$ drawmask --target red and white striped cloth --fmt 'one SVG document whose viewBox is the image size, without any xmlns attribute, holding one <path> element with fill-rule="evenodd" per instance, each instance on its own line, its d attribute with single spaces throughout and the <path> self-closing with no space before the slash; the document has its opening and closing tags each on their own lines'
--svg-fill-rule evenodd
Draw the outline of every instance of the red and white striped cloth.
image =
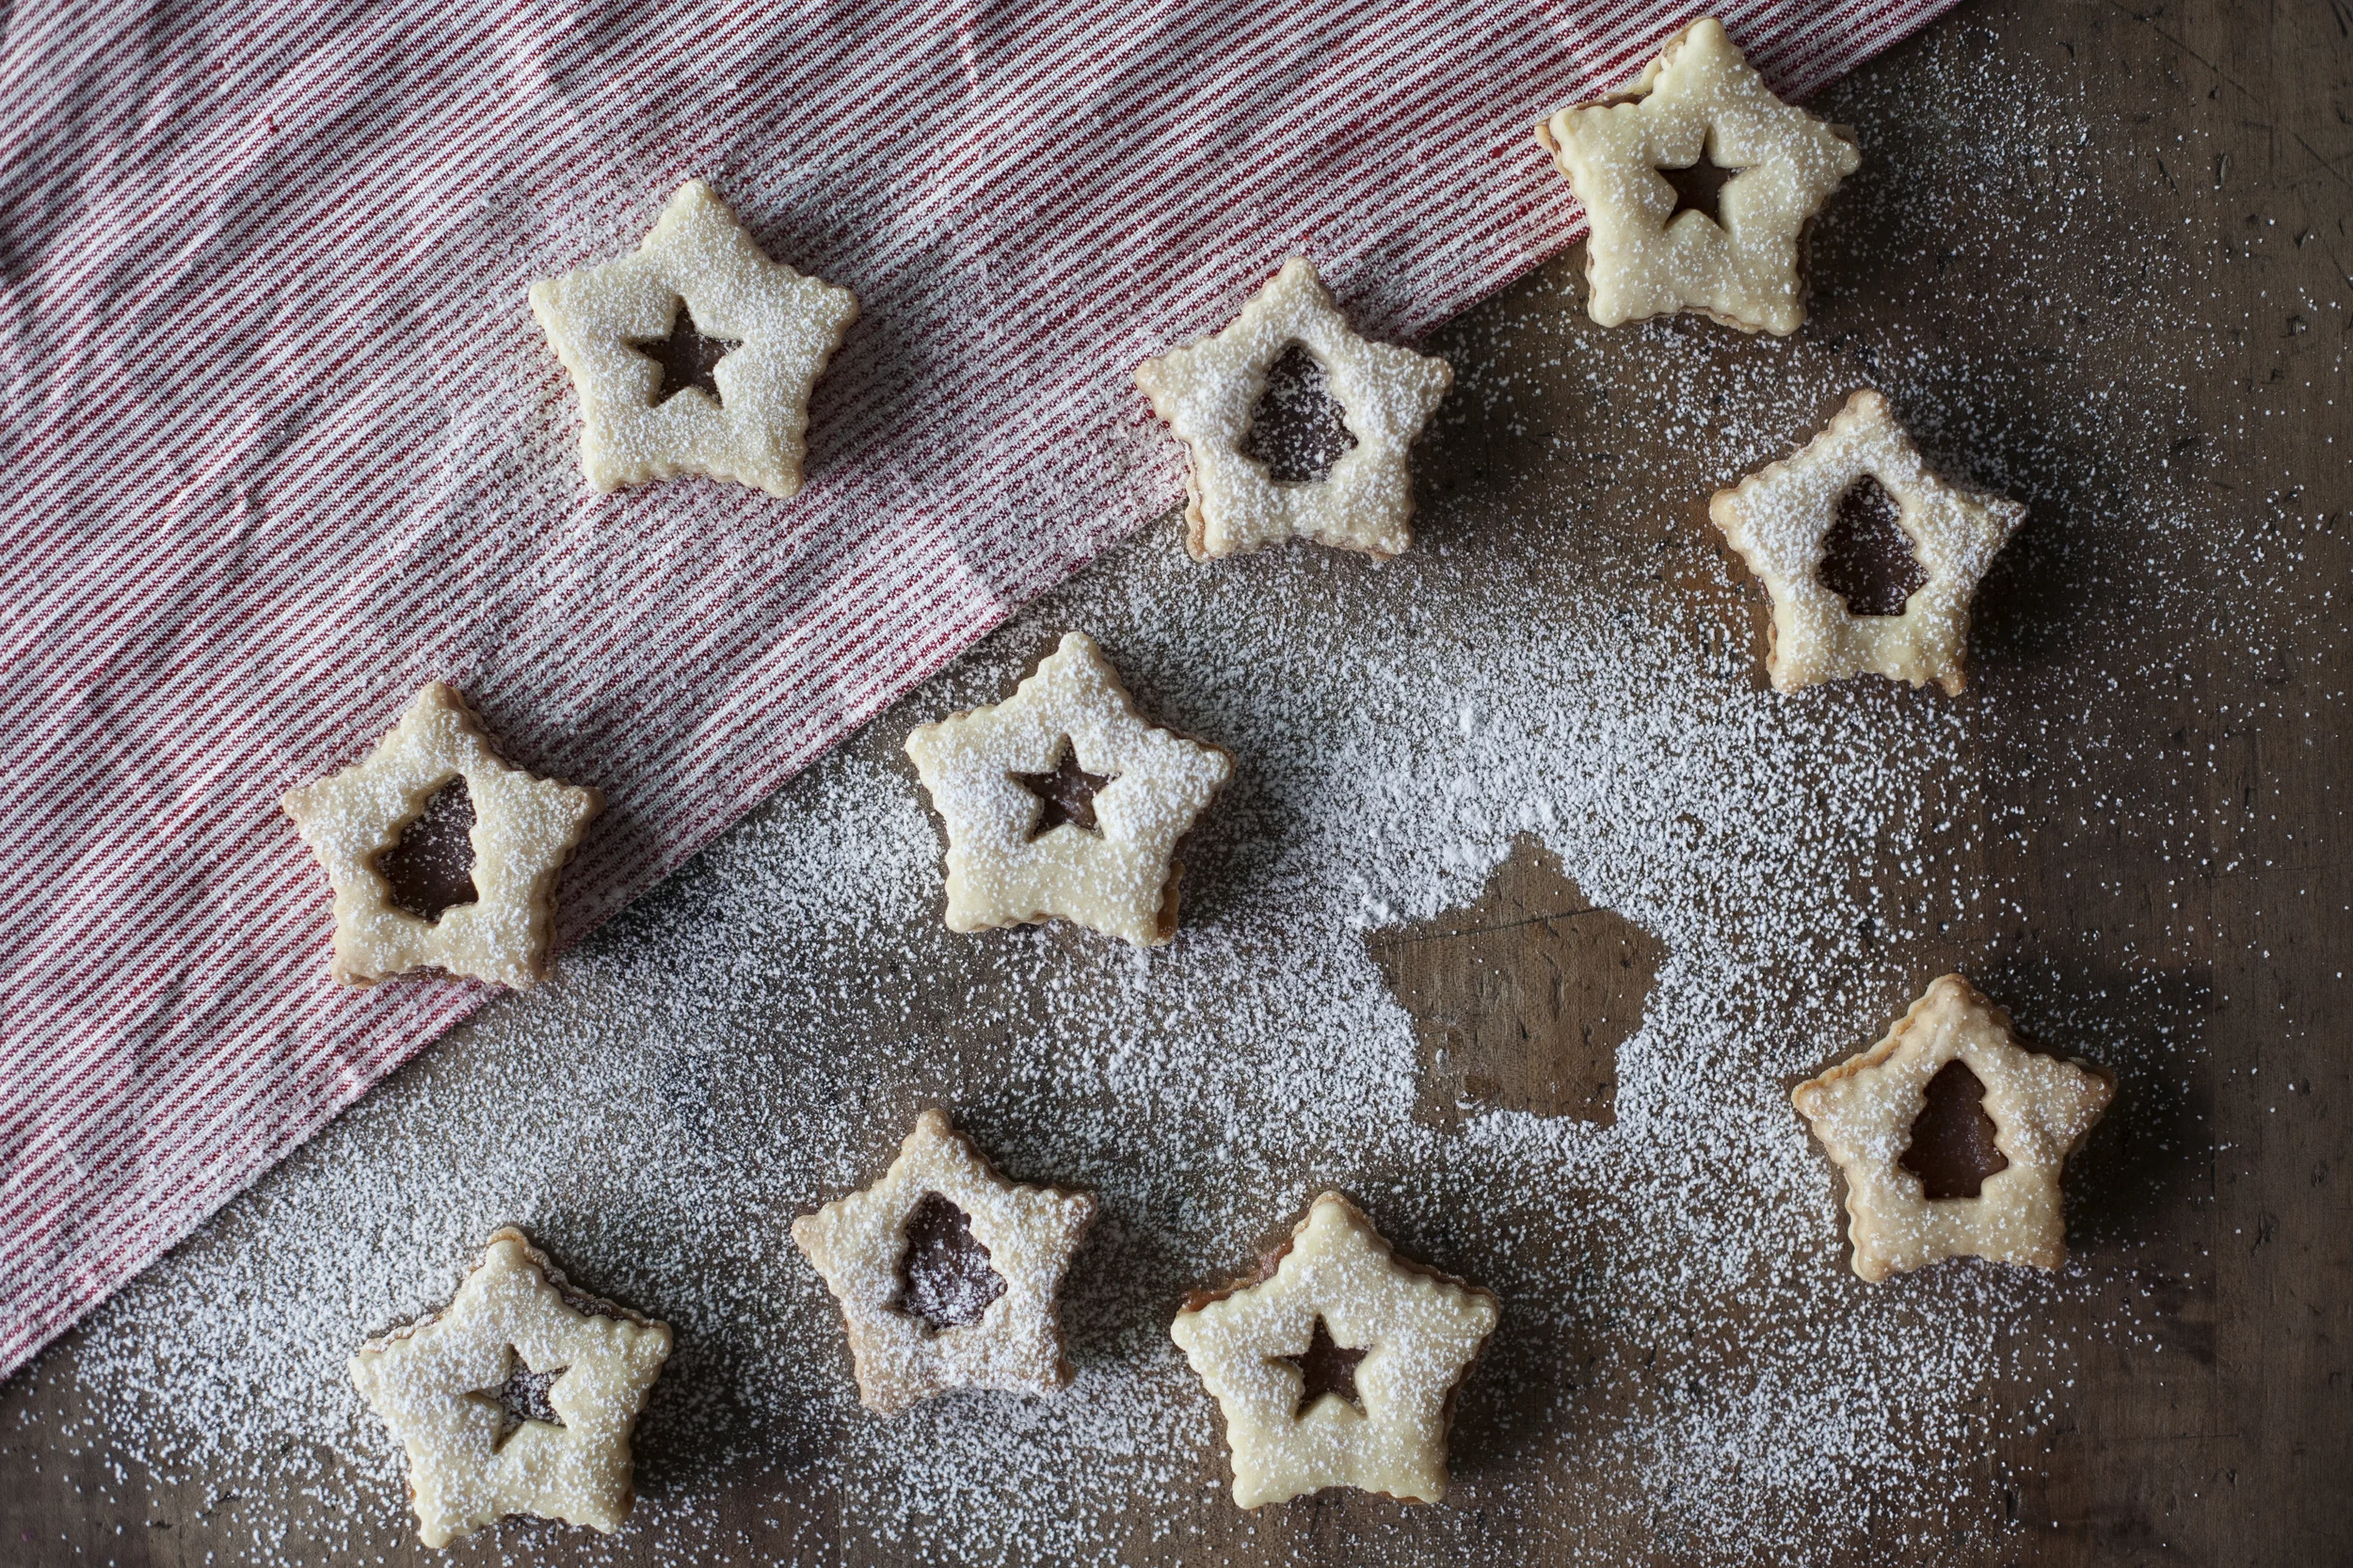
<svg viewBox="0 0 2353 1568">
<path fill-rule="evenodd" d="M 519 763 L 605 791 L 608 804 L 560 889 L 567 939 L 601 921 L 866 718 L 1178 494 L 1181 464 L 1131 385 L 1137 360 L 1221 323 L 1290 253 L 1305 252 L 1369 333 L 1414 335 L 1578 238 L 1582 217 L 1530 134 L 1550 108 L 1626 80 L 1697 5 L 1061 0 L 983 5 L 687 3 L 611 13 L 522 0 L 408 8 L 299 0 L 25 1 L 0 13 L 0 635 L 8 891 L 0 912 L 0 1375 L 5 1375 L 484 998 L 471 984 L 419 978 L 353 994 L 328 981 L 327 884 L 276 804 L 282 791 L 360 756 L 428 678 L 455 680 Z M 524 300 L 528 282 L 632 248 L 679 184 L 709 178 L 774 256 L 856 291 L 864 314 L 814 398 L 809 488 L 792 502 L 692 479 L 597 498 L 577 477 L 575 405 Z M 1952 0 L 1735 0 L 1717 9 L 1776 87 L 1800 95 L 1913 30 Z"/>
</svg>

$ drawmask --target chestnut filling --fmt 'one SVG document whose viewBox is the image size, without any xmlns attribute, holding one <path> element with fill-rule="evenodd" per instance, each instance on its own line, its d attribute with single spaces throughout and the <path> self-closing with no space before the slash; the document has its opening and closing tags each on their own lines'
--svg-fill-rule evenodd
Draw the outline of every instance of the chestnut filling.
<svg viewBox="0 0 2353 1568">
<path fill-rule="evenodd" d="M 470 837 L 476 817 L 463 776 L 451 779 L 430 797 L 424 811 L 405 826 L 395 845 L 379 856 L 376 865 L 390 886 L 390 903 L 422 920 L 436 921 L 447 908 L 474 903 L 479 895 L 472 878 L 473 854 Z"/>
<path fill-rule="evenodd" d="M 1817 573 L 1821 584 L 1845 600 L 1849 613 L 1858 616 L 1892 616 L 1903 614 L 1908 599 L 1929 581 L 1918 562 L 1913 540 L 1898 526 L 1899 506 L 1873 476 L 1866 473 L 1856 480 L 1839 499 L 1834 524 L 1824 539 L 1824 555 Z"/>
<path fill-rule="evenodd" d="M 658 364 L 663 370 L 663 381 L 652 401 L 657 408 L 686 389 L 695 388 L 706 392 L 716 402 L 722 402 L 714 373 L 717 364 L 741 343 L 704 336 L 694 321 L 690 310 L 681 299 L 674 312 L 673 323 L 667 339 L 625 340 L 627 347 Z"/>
<path fill-rule="evenodd" d="M 1323 481 L 1338 459 L 1358 443 L 1346 426 L 1343 408 L 1329 391 L 1326 368 L 1304 345 L 1293 343 L 1271 364 L 1266 375 L 1266 389 L 1254 408 L 1251 423 L 1239 447 L 1241 454 L 1261 464 L 1275 482 L 1312 483 Z"/>
<path fill-rule="evenodd" d="M 1964 1062 L 1956 1058 L 1931 1078 L 1925 1089 L 1925 1107 L 1913 1125 L 1910 1145 L 1898 1162 L 1919 1177 L 1929 1200 L 1978 1198 L 1984 1179 L 2007 1168 L 2009 1162 L 1996 1144 L 1997 1127 L 1981 1106 L 1985 1086 Z"/>
<path fill-rule="evenodd" d="M 1061 825 L 1071 824 L 1087 833 L 1100 835 L 1094 808 L 1095 797 L 1117 776 L 1095 776 L 1082 770 L 1075 758 L 1075 747 L 1065 738 L 1060 748 L 1055 765 L 1049 772 L 1009 775 L 1020 788 L 1038 798 L 1043 806 L 1027 837 L 1032 841 Z"/>
<path fill-rule="evenodd" d="M 1685 212 L 1697 212 L 1721 228 L 1721 192 L 1742 170 L 1720 166 L 1709 152 L 1704 152 L 1701 158 L 1689 166 L 1658 168 L 1657 171 L 1675 192 L 1675 205 L 1666 220 L 1671 224 Z"/>
<path fill-rule="evenodd" d="M 506 1382 L 495 1390 L 480 1390 L 476 1394 L 497 1406 L 501 1416 L 500 1430 L 494 1441 L 494 1450 L 501 1449 L 529 1421 L 539 1421 L 560 1428 L 565 1426 L 549 1399 L 553 1384 L 568 1369 L 560 1368 L 542 1373 L 531 1371 L 518 1353 Z"/>
<path fill-rule="evenodd" d="M 897 1272 L 899 1286 L 892 1308 L 921 1322 L 933 1333 L 980 1322 L 988 1305 L 1004 1293 L 1006 1284 L 991 1266 L 989 1250 L 970 1233 L 968 1215 L 937 1192 L 926 1192 L 919 1201 L 904 1225 L 904 1243 Z"/>
<path fill-rule="evenodd" d="M 1323 1318 L 1319 1313 L 1307 1350 L 1300 1356 L 1289 1358 L 1302 1370 L 1303 1391 L 1293 1413 L 1294 1420 L 1301 1418 L 1326 1394 L 1337 1395 L 1361 1413 L 1365 1410 L 1356 1386 L 1355 1372 L 1369 1352 L 1339 1346 L 1334 1339 Z"/>
</svg>

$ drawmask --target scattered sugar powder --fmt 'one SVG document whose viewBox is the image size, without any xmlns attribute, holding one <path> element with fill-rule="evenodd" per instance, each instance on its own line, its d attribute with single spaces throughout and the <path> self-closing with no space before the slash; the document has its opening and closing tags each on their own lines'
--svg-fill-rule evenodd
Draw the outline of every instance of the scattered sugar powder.
<svg viewBox="0 0 2353 1568">
<path fill-rule="evenodd" d="M 445 1301 L 498 1224 L 520 1223 L 589 1288 L 671 1323 L 678 1341 L 639 1431 L 640 1508 L 622 1537 L 565 1539 L 580 1561 L 892 1555 L 933 1562 L 1218 1560 L 1282 1544 L 1284 1515 L 1236 1516 L 1214 1408 L 1167 1335 L 1187 1288 L 1230 1280 L 1326 1186 L 1351 1192 L 1402 1253 L 1497 1291 L 1503 1318 L 1462 1399 L 1443 1508 L 1368 1507 L 1357 1560 L 1627 1560 L 1800 1561 L 1868 1538 L 1897 1548 L 2004 1522 L 1981 1471 L 1990 1438 L 2061 1418 L 2085 1339 L 2050 1326 L 2049 1304 L 2118 1299 L 2097 1333 L 2146 1336 L 2127 1230 L 2093 1230 L 2057 1276 L 1962 1263 L 1871 1288 L 1845 1271 L 1828 1172 L 1786 1104 L 1786 1085 L 1865 1045 L 1943 965 L 1966 959 L 2031 1032 L 2118 1071 L 2124 1090 L 2083 1165 L 2135 1136 L 2136 1083 L 2175 1094 L 2197 1038 L 2157 961 L 2132 952 L 2090 993 L 2014 962 L 2025 832 L 2094 833 L 2195 872 L 2239 841 L 2153 780 L 2211 763 L 2114 696 L 2122 681 L 2219 729 L 2248 718 L 2272 643 L 2327 609 L 2288 525 L 2240 524 L 2203 510 L 2170 422 L 2183 359 L 2233 325 L 2197 319 L 2198 255 L 2104 202 L 2071 94 L 1977 88 L 1985 59 L 1964 28 L 1818 106 L 1860 129 L 1867 162 L 1817 234 L 1815 325 L 1778 344 L 1675 321 L 1602 334 L 1581 322 L 1568 263 L 1525 285 L 1506 341 L 1481 312 L 1439 339 L 1466 374 L 1422 447 L 1426 536 L 1386 568 L 1302 546 L 1205 570 L 1163 523 L 1055 594 L 766 804 L 659 891 L 399 1074 L 108 1304 L 36 1378 L 76 1378 L 91 1442 L 158 1479 L 206 1485 L 226 1555 L 259 1562 L 386 1546 L 408 1530 L 396 1455 L 344 1370 L 364 1337 Z M 914 725 L 998 697 L 1067 626 L 1097 636 L 1151 718 L 1231 749 L 1237 776 L 1188 848 L 1184 931 L 1148 953 L 1063 925 L 959 936 L 941 928 L 941 836 L 898 748 Z M 1965 699 L 1861 680 L 1783 697 L 1761 691 L 1743 580 L 1705 529 L 1707 490 L 1792 450 L 1849 388 L 1881 385 L 1943 472 L 2029 503 L 2031 519 L 1989 577 Z M 792 1217 L 874 1179 L 922 1104 L 941 1103 L 1010 1177 L 1095 1190 L 1103 1206 L 1064 1300 L 1077 1382 L 1053 1400 L 957 1394 L 885 1421 L 857 1409 L 839 1314 L 787 1235 Z M 1618 1064 L 1615 1126 L 1490 1112 L 1452 1133 L 1417 1124 L 1415 1032 L 1366 952 L 1365 935 L 1468 902 L 1523 833 L 1550 846 L 1585 893 L 1657 934 L 1670 954 Z M 2085 301 L 2077 356 L 2022 366 L 2010 348 L 2057 292 Z M 2247 677 L 2194 675 L 2188 645 L 2226 627 L 2248 640 Z M 1614 472 L 1638 426 L 1673 441 L 1653 473 Z M 549 1528 L 507 1523 L 489 1549 L 534 1560 Z M 1954 299 L 1937 275 L 2039 280 Z M 2256 450 L 2256 416 L 2200 449 Z"/>
</svg>

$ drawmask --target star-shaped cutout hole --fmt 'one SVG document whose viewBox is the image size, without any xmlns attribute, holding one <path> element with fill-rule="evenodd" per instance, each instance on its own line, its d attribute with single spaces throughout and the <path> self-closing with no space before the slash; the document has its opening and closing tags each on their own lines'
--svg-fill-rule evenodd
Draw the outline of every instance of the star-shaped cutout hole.
<svg viewBox="0 0 2353 1568">
<path fill-rule="evenodd" d="M 550 1400 L 551 1390 L 568 1368 L 558 1368 L 543 1373 L 532 1371 L 520 1352 L 509 1347 L 513 1366 L 505 1382 L 496 1388 L 472 1391 L 470 1397 L 497 1407 L 500 1415 L 500 1430 L 494 1441 L 494 1451 L 502 1450 L 527 1423 L 537 1421 L 560 1430 L 566 1426 Z"/>
<path fill-rule="evenodd" d="M 657 408 L 689 389 L 700 391 L 724 407 L 715 371 L 722 360 L 741 345 L 741 340 L 728 340 L 705 335 L 695 321 L 691 308 L 680 298 L 677 305 L 670 332 L 664 338 L 624 340 L 632 350 L 660 365 L 664 376 L 651 403 Z"/>
<path fill-rule="evenodd" d="M 1073 631 L 1007 700 L 916 728 L 904 743 L 948 835 L 946 924 L 965 933 L 1061 918 L 1140 946 L 1160 946 L 1175 936 L 1181 866 L 1174 857 L 1178 842 L 1230 776 L 1233 762 L 1222 749 L 1151 725 L 1138 714 L 1115 670 L 1090 637 Z M 1115 784 L 1107 806 L 1098 792 Z"/>
<path fill-rule="evenodd" d="M 767 258 L 735 214 L 699 179 L 681 186 L 635 253 L 536 282 L 529 291 L 532 309 L 574 382 L 583 413 L 582 467 L 590 485 L 600 491 L 688 472 L 755 486 L 782 497 L 802 488 L 810 392 L 858 312 L 853 294 Z M 715 373 L 724 359 L 728 375 L 724 396 Z"/>
<path fill-rule="evenodd" d="M 934 1334 L 980 1322 L 990 1304 L 1004 1294 L 1006 1283 L 991 1265 L 989 1249 L 972 1235 L 969 1216 L 938 1192 L 925 1192 L 906 1220 L 894 1309 L 923 1323 Z"/>
<path fill-rule="evenodd" d="M 1325 1319 L 1318 1314 L 1307 1350 L 1297 1357 L 1285 1358 L 1295 1364 L 1302 1376 L 1302 1392 L 1294 1411 L 1294 1419 L 1302 1416 L 1325 1396 L 1335 1396 L 1362 1414 L 1365 1408 L 1357 1387 L 1355 1373 L 1369 1351 L 1344 1347 L 1334 1340 Z"/>
<path fill-rule="evenodd" d="M 1796 1088 L 1792 1101 L 1846 1180 L 1852 1269 L 1865 1281 L 1965 1256 L 2055 1270 L 2066 1256 L 2061 1178 L 2065 1164 L 2101 1117 L 2115 1092 L 2113 1076 L 2088 1064 L 2029 1051 L 2017 1041 L 2008 1016 L 1961 975 L 1939 978 L 1878 1044 Z"/>
<path fill-rule="evenodd" d="M 595 790 L 534 776 L 504 760 L 456 690 L 439 681 L 426 686 L 367 758 L 326 778 L 288 792 L 280 802 L 326 870 L 334 893 L 333 977 L 360 986 L 430 967 L 488 982 L 525 987 L 543 976 L 552 934 L 554 884 L 602 800 Z"/>
<path fill-rule="evenodd" d="M 1367 340 L 1353 331 L 1306 258 L 1289 260 L 1222 331 L 1141 363 L 1135 378 L 1157 413 L 1188 446 L 1192 462 L 1187 547 L 1195 559 L 1207 560 L 1301 538 L 1388 559 L 1410 546 L 1414 502 L 1409 450 L 1452 381 L 1446 360 Z M 1319 411 L 1314 387 L 1320 371 L 1325 396 L 1345 417 L 1336 433 Z"/>
<path fill-rule="evenodd" d="M 1074 1373 L 1064 1356 L 1056 1297 L 1072 1256 L 1096 1212 L 1092 1195 L 1010 1181 L 999 1174 L 942 1112 L 924 1111 L 885 1174 L 871 1186 L 794 1220 L 791 1235 L 840 1304 L 861 1400 L 872 1411 L 890 1416 L 949 1390 L 973 1388 L 1045 1395 L 1065 1386 Z"/>
<path fill-rule="evenodd" d="M 1010 776 L 1023 790 L 1037 797 L 1041 804 L 1037 816 L 1027 836 L 1030 842 L 1065 824 L 1100 838 L 1094 807 L 1096 797 L 1116 776 L 1089 774 L 1079 764 L 1074 747 L 1066 736 L 1061 744 L 1054 767 L 1043 773 L 1015 773 Z"/>
<path fill-rule="evenodd" d="M 1838 184 L 1861 166 L 1852 135 L 1777 98 L 1715 20 L 1709 18 L 1676 33 L 1628 89 L 1558 110 L 1536 132 L 1586 210 L 1590 230 L 1586 254 L 1589 314 L 1604 328 L 1691 309 L 1742 331 L 1794 332 L 1805 318 L 1802 235 Z M 1753 169 L 1759 175 L 1724 195 L 1735 177 Z M 1707 222 L 1680 221 L 1686 211 L 1701 212 Z M 1726 221 L 1725 200 L 1732 201 L 1738 221 Z"/>
<path fill-rule="evenodd" d="M 612 1532 L 634 1505 L 631 1432 L 673 1344 L 669 1327 L 581 1291 L 519 1231 L 509 1227 L 492 1235 L 482 1258 L 446 1307 L 362 1346 L 349 1363 L 356 1388 L 398 1440 L 408 1459 L 410 1497 L 424 1544 L 436 1548 L 509 1514 L 531 1514 Z M 559 1416 L 552 1397 L 561 1382 L 574 1420 Z M 494 1422 L 488 1452 L 480 1440 L 484 1416 Z"/>
</svg>

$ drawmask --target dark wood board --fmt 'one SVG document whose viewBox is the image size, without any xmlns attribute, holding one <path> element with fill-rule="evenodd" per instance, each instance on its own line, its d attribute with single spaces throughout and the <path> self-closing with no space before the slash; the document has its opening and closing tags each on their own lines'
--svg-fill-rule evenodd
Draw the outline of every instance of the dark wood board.
<svg viewBox="0 0 2353 1568">
<path fill-rule="evenodd" d="M 1920 979 L 1963 968 L 2033 1030 L 2110 1007 L 2165 1069 L 2130 1079 L 2071 1179 L 2071 1240 L 2109 1294 L 2055 1305 L 2094 1348 L 2030 1437 L 1991 1419 L 1966 1497 L 1934 1499 L 1935 1535 L 1824 1530 L 1817 1560 L 1858 1563 L 2249 1564 L 2353 1561 L 2353 1226 L 2348 1218 L 2345 963 L 2353 947 L 2353 856 L 2345 846 L 2346 640 L 2336 622 L 2353 575 L 2344 348 L 2353 323 L 2353 14 L 2343 5 L 1973 3 L 1823 95 L 1817 107 L 1869 127 L 1867 169 L 1821 230 L 1806 364 L 1829 368 L 1792 437 L 1825 418 L 1893 324 L 1948 353 L 1956 371 L 1923 440 L 1941 459 L 1987 451 L 2031 480 L 2041 505 L 1986 584 L 1974 649 L 1982 912 L 1910 939 L 1899 968 Z M 1734 475 L 1701 472 L 1662 417 L 1638 355 L 1615 358 L 1606 437 L 1582 379 L 1535 422 L 1559 335 L 1595 333 L 1572 309 L 1577 253 L 1440 332 L 1459 369 L 1457 404 L 1417 457 L 1427 540 L 1460 552 L 1561 515 L 1584 521 L 1534 543 L 1570 582 L 1647 552 L 1657 584 L 1753 666 L 1764 603 L 1705 522 L 1705 494 Z M 1531 849 L 1466 910 L 1369 944 L 1432 1053 L 1448 1047 L 1455 1078 L 1425 1085 L 1426 1119 L 1444 1126 L 1465 1099 L 1606 1121 L 1614 1024 L 1561 1046 L 1559 1020 L 1622 1016 L 1654 956 Z M 258 1502 L 150 1481 L 91 1429 L 72 1388 L 81 1336 L 70 1336 L 0 1396 L 0 1561 L 177 1565 L 246 1560 Z M 1331 1495 L 1240 1518 L 1209 1468 L 1182 1523 L 1186 1561 L 1388 1561 L 1416 1526 L 1393 1502 Z M 2213 614 L 2188 617 L 2101 520 L 2124 494 L 2169 494 L 2215 523 Z M 2118 672 L 2083 721 L 2142 739 L 2060 776 L 2034 767 L 2051 715 L 2028 697 L 2089 662 Z M 1501 1480 L 1576 1462 L 1573 1434 L 1534 1432 L 1474 1392 L 1454 1447 L 1459 1471 Z M 1704 1544 L 1596 1516 L 1497 1540 L 1496 1560 L 1568 1561 L 1571 1539 L 1660 1565 L 1722 1560 Z M 2052 408 L 2155 378 L 2169 393 L 2116 411 L 2164 439 L 2165 471 L 2146 472 L 2146 440 L 2056 447 L 2034 434 Z M 855 1499 L 812 1493 L 780 1505 L 767 1478 L 747 1475 L 724 1506 L 734 1527 L 789 1505 L 838 1562 L 879 1561 L 855 1524 Z M 1991 179 L 1954 138 L 2015 104 L 2058 100 L 2089 133 L 2072 147 L 1998 141 L 1974 154 L 2017 161 Z M 364 1543 L 273 1538 L 271 1560 L 405 1563 L 442 1560 L 390 1529 Z M 1869 1043 L 1918 987 L 1810 976 L 1853 1003 L 1854 1029 L 1823 1061 Z M 2182 305 L 2150 314 L 2136 349 L 2091 327 L 2153 270 Z M 509 1526 L 499 1550 L 539 1562 L 590 1558 L 560 1529 Z M 1993 336 L 1970 303 L 2025 288 L 2041 299 L 2028 329 Z M 919 981 L 917 1012 L 945 1031 L 975 979 L 969 970 Z M 1996 236 L 2065 231 L 2064 244 L 1924 246 L 1921 232 L 1983 221 Z M 918 695 L 852 743 L 879 759 L 932 709 Z M 2098 200 L 2053 213 L 2037 194 L 2078 188 L 2062 165 L 2099 169 Z M 1169 1538 L 1140 1517 L 1124 1552 L 1133 1561 L 1170 1560 Z M 2123 1296 L 2152 1334 L 2103 1337 L 2101 1313 Z M 1997 1414 L 2048 1394 L 1989 1377 L 1981 1401 Z M 1516 386 L 1511 420 L 1481 420 L 1481 384 Z M 1674 327 L 1715 338 L 1727 362 L 1744 344 L 1713 326 Z M 1880 246 L 1864 222 L 1904 227 L 1904 244 Z"/>
</svg>

